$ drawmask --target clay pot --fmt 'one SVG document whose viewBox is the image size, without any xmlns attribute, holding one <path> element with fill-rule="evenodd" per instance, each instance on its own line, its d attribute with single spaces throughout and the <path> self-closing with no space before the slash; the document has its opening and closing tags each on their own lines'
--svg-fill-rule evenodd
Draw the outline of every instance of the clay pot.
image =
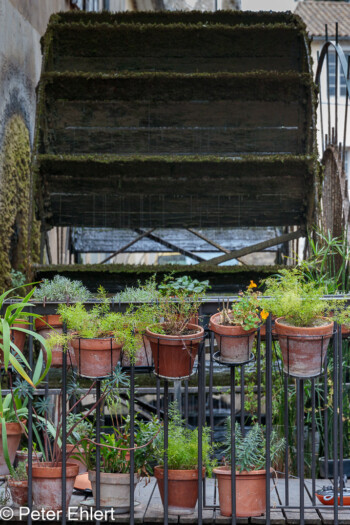
<svg viewBox="0 0 350 525">
<path fill-rule="evenodd" d="M 197 325 L 191 324 L 186 325 L 190 331 L 195 329 L 196 333 L 182 336 L 177 336 L 158 334 L 153 332 L 147 327 L 146 334 L 151 346 L 154 364 L 156 373 L 163 377 L 177 379 L 183 377 L 187 377 L 191 375 L 195 359 L 198 352 L 199 343 L 203 340 L 204 334 L 203 328 Z"/>
<path fill-rule="evenodd" d="M 38 508 L 57 511 L 62 510 L 62 463 L 59 463 L 57 467 L 53 467 L 50 462 L 44 462 L 40 463 L 34 463 L 32 467 L 32 481 L 33 499 L 34 503 Z M 67 462 L 66 467 L 66 508 L 68 508 L 74 486 L 75 479 L 78 474 L 79 469 L 78 465 Z"/>
<path fill-rule="evenodd" d="M 107 338 L 89 339 L 81 338 L 72 340 L 72 344 L 74 351 L 79 375 L 90 378 L 101 378 L 110 376 L 117 365 L 120 358 L 120 356 L 122 345 L 116 342 L 111 336 Z"/>
<path fill-rule="evenodd" d="M 68 462 L 79 466 L 79 470 L 78 474 L 81 474 L 87 472 L 87 468 L 85 464 L 84 464 L 82 460 L 73 458 L 72 456 L 77 453 L 83 453 L 84 449 L 80 446 L 76 447 L 75 445 L 71 444 L 66 444 L 66 450 L 67 454 L 70 453 L 70 455 L 68 458 Z"/>
<path fill-rule="evenodd" d="M 263 515 L 266 511 L 266 470 L 256 470 L 250 471 L 236 472 L 236 517 L 251 517 Z M 218 481 L 219 500 L 220 506 L 220 513 L 224 516 L 232 516 L 231 481 L 231 467 L 224 466 L 213 469 L 213 473 L 216 474 Z"/>
<path fill-rule="evenodd" d="M 229 363 L 241 363 L 249 361 L 254 342 L 256 330 L 245 330 L 240 326 L 228 326 L 219 324 L 220 316 L 220 312 L 210 318 L 209 328 L 214 332 L 218 348 L 220 352 L 220 357 L 221 361 Z"/>
<path fill-rule="evenodd" d="M 63 326 L 60 315 L 55 314 L 43 316 L 43 320 L 39 319 L 36 319 L 35 322 L 36 331 L 46 339 L 49 339 L 53 331 L 53 330 L 59 334 L 63 334 Z M 51 349 L 52 355 L 52 359 L 51 366 L 57 368 L 61 368 L 63 363 L 63 356 L 62 347 L 58 345 Z M 76 363 L 73 349 L 70 343 L 68 343 L 67 362 L 67 366 L 76 366 Z M 41 345 L 44 354 L 44 358 L 46 361 L 46 352 L 45 348 Z M 51 326 L 49 328 L 45 322 Z"/>
<path fill-rule="evenodd" d="M 11 339 L 13 342 L 21 352 L 23 352 L 25 343 L 26 335 L 24 332 L 19 331 L 15 330 L 11 330 Z M 27 329 L 31 328 L 28 324 L 24 324 L 21 319 L 16 319 L 15 323 L 11 326 Z M 3 351 L 1 349 L 0 352 L 0 366 L 4 365 Z M 16 355 L 18 356 L 18 353 L 16 352 L 12 349 L 11 351 Z M 0 340 L 1 344 L 3 342 L 2 337 Z M 11 366 L 11 364 L 8 365 Z"/>
<path fill-rule="evenodd" d="M 144 366 L 148 366 L 148 367 L 152 366 L 152 353 L 150 344 L 148 340 L 145 336 L 138 335 L 139 340 L 140 340 L 139 344 L 139 348 L 136 352 L 135 359 L 135 367 Z M 127 355 L 123 354 L 121 362 L 122 366 L 130 366 L 130 359 Z"/>
<path fill-rule="evenodd" d="M 329 322 L 328 318 L 321 318 L 326 324 L 321 326 L 311 327 L 296 327 L 283 324 L 283 318 L 278 318 L 275 322 L 275 328 L 281 349 L 285 373 L 295 377 L 314 377 L 320 375 L 330 339 L 333 333 L 333 322 Z"/>
<path fill-rule="evenodd" d="M 194 513 L 198 497 L 198 469 L 186 470 L 174 470 L 168 469 L 168 512 L 171 514 L 189 514 Z M 154 469 L 154 476 L 156 477 L 163 504 L 164 506 L 164 471 L 163 467 L 156 466 Z M 205 475 L 205 467 L 201 470 L 203 479 Z"/>
<path fill-rule="evenodd" d="M 23 430 L 21 424 L 17 422 L 12 423 L 6 423 L 7 441 L 10 460 L 12 465 L 13 465 L 16 456 L 17 448 L 18 448 Z M 2 436 L 0 431 L 0 475 L 8 475 L 9 471 L 4 458 L 3 451 Z M 25 424 L 25 422 L 22 423 Z"/>
<path fill-rule="evenodd" d="M 28 463 L 28 451 L 24 451 L 22 450 L 16 452 L 16 459 L 17 465 L 22 462 Z M 41 461 L 43 456 L 42 452 L 33 452 L 32 455 L 32 463 L 39 462 Z"/>
<path fill-rule="evenodd" d="M 28 502 L 28 498 L 27 494 L 28 490 L 28 480 L 18 481 L 9 478 L 8 483 L 11 493 L 13 504 L 18 507 L 26 506 Z"/>
<path fill-rule="evenodd" d="M 130 474 L 108 473 L 100 473 L 100 507 L 113 507 L 117 508 L 121 507 L 125 508 L 125 512 L 128 512 L 130 508 Z M 89 471 L 88 475 L 91 482 L 94 499 L 96 492 L 96 471 Z M 139 479 L 138 475 L 134 473 L 134 489 L 135 489 Z"/>
</svg>

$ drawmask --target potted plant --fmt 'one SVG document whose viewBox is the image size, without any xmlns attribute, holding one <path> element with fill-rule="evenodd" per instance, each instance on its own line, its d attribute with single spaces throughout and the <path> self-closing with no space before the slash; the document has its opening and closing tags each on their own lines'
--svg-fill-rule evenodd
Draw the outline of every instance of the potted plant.
<svg viewBox="0 0 350 525">
<path fill-rule="evenodd" d="M 29 321 L 29 317 L 39 317 L 35 314 L 26 310 L 33 306 L 29 301 L 35 289 L 31 290 L 24 298 L 14 298 L 12 302 L 5 307 L 5 299 L 16 290 L 11 289 L 0 296 L 0 309 L 3 313 L 0 317 L 0 349 L 6 373 L 10 365 L 26 383 L 34 388 L 43 381 L 49 369 L 51 361 L 51 352 L 47 349 L 47 363 L 43 372 L 43 355 L 40 351 L 35 369 L 32 373 L 32 378 L 29 377 L 30 367 L 22 352 L 15 343 L 10 331 L 14 330 L 31 336 L 45 346 L 45 340 L 38 334 L 28 328 L 18 327 L 13 327 L 14 321 L 20 317 Z M 27 414 L 28 397 L 23 403 L 18 395 L 18 389 L 14 389 L 12 393 L 2 396 L 0 382 L 0 417 L 1 429 L 0 452 L 0 475 L 9 474 L 13 464 L 20 439 L 25 427 L 25 421 Z"/>
<path fill-rule="evenodd" d="M 78 475 L 87 472 L 86 460 L 78 454 L 84 454 L 84 451 L 80 443 L 84 437 L 93 435 L 93 429 L 91 421 L 85 418 L 80 414 L 69 413 L 66 425 L 68 435 L 66 447 L 70 462 L 78 465 L 79 469 Z"/>
<path fill-rule="evenodd" d="M 43 399 L 36 403 L 37 407 L 33 409 L 36 422 L 44 437 L 45 455 L 46 461 L 33 463 L 32 468 L 32 484 L 34 504 L 41 509 L 58 511 L 62 510 L 62 449 L 68 443 L 78 427 L 82 429 L 82 419 L 88 420 L 90 416 L 95 414 L 96 408 L 103 403 L 106 397 L 117 388 L 119 383 L 123 382 L 125 377 L 118 366 L 107 382 L 100 398 L 96 400 L 83 416 L 74 418 L 71 416 L 79 403 L 89 396 L 96 385 L 96 381 L 92 382 L 91 386 L 83 396 L 71 406 L 66 415 L 70 424 L 66 431 L 66 444 L 62 442 L 62 396 L 58 396 L 58 413 L 57 420 L 53 421 L 48 415 L 48 409 L 47 400 Z M 76 477 L 79 472 L 79 465 L 70 461 L 71 456 L 86 463 L 86 451 L 83 447 L 84 442 L 90 443 L 93 439 L 92 425 L 86 425 L 87 430 L 91 429 L 91 434 L 75 441 L 75 450 L 66 450 L 66 476 L 65 499 L 67 509 L 71 498 Z M 72 394 L 77 386 L 73 385 Z"/>
<path fill-rule="evenodd" d="M 256 424 L 243 437 L 240 426 L 237 422 L 235 428 L 235 437 L 236 441 L 235 454 L 236 507 L 236 517 L 251 517 L 263 515 L 266 511 L 266 472 L 265 468 L 266 460 L 266 441 L 263 429 L 260 425 Z M 232 516 L 231 481 L 231 419 L 227 418 L 226 446 L 224 453 L 223 466 L 214 468 L 213 473 L 217 475 L 220 507 L 220 513 L 224 516 Z M 285 440 L 280 438 L 273 431 L 270 438 L 270 451 L 271 465 L 276 461 L 285 448 Z"/>
<path fill-rule="evenodd" d="M 102 378 L 110 376 L 120 360 L 121 350 L 134 358 L 136 344 L 131 315 L 127 316 L 110 311 L 110 302 L 104 289 L 100 287 L 98 298 L 101 301 L 89 310 L 80 302 L 70 306 L 61 304 L 57 310 L 62 320 L 67 324 L 68 334 L 53 334 L 48 341 L 51 347 L 59 345 L 64 349 L 70 341 L 73 348 L 79 375 L 90 378 Z"/>
<path fill-rule="evenodd" d="M 197 279 L 193 279 L 189 276 L 183 276 L 176 278 L 174 278 L 172 273 L 164 278 L 162 282 L 159 286 L 160 295 L 170 296 L 175 298 L 179 296 L 180 297 L 197 298 L 204 295 L 211 287 L 208 280 L 204 281 L 198 281 Z M 193 317 L 188 321 L 192 324 L 198 325 L 199 321 L 198 308 Z"/>
<path fill-rule="evenodd" d="M 168 512 L 171 514 L 189 514 L 194 512 L 198 497 L 198 429 L 191 429 L 186 426 L 179 413 L 175 403 L 169 407 L 170 418 L 168 428 L 168 447 L 167 451 L 168 465 Z M 164 439 L 164 431 L 162 430 L 159 437 L 156 441 L 154 447 L 154 454 L 157 465 L 154 469 L 154 476 L 156 477 L 163 504 L 164 504 L 164 451 L 163 447 Z M 211 460 L 212 450 L 210 443 L 210 429 L 205 427 L 202 434 L 202 475 L 204 479 L 206 470 L 210 475 L 215 462 Z"/>
<path fill-rule="evenodd" d="M 83 302 L 87 301 L 91 296 L 90 292 L 86 289 L 80 281 L 74 281 L 60 275 L 56 275 L 52 280 L 45 279 L 41 282 L 40 286 L 36 288 L 33 298 L 37 301 L 43 302 L 44 305 L 47 302 L 72 302 L 76 301 Z M 45 339 L 49 339 L 53 333 L 62 334 L 63 330 L 63 323 L 59 314 L 50 314 L 37 319 L 35 324 L 37 332 L 41 334 Z M 62 367 L 62 349 L 60 345 L 51 346 L 52 356 L 52 367 Z M 70 347 L 70 352 L 67 361 L 68 367 L 71 363 L 75 367 L 74 353 Z"/>
<path fill-rule="evenodd" d="M 286 270 L 280 270 L 278 277 L 270 277 L 264 281 L 266 286 L 265 295 L 271 296 L 261 301 L 262 306 L 277 317 L 275 324 L 275 329 L 281 350 L 285 373 L 297 377 L 315 377 L 321 373 L 329 342 L 333 334 L 333 321 L 324 316 L 329 309 L 329 304 L 322 298 L 324 291 L 323 286 L 317 286 L 312 282 L 306 282 L 298 269 Z"/>
<path fill-rule="evenodd" d="M 145 334 L 151 346 L 156 375 L 163 377 L 176 379 L 190 376 L 193 368 L 194 362 L 198 353 L 199 345 L 204 340 L 204 332 L 203 328 L 196 324 L 190 322 L 197 314 L 201 301 L 198 295 L 194 295 L 189 298 L 187 294 L 180 290 L 175 298 L 171 296 L 171 292 L 169 291 L 159 299 L 157 315 L 158 318 L 156 323 L 149 326 L 146 330 Z"/>
<path fill-rule="evenodd" d="M 28 478 L 26 469 L 26 465 L 24 462 L 20 462 L 7 479 L 8 486 L 10 490 L 12 498 L 13 503 L 15 506 L 22 507 L 27 505 L 28 501 L 27 493 L 28 489 Z"/>
<path fill-rule="evenodd" d="M 26 465 L 28 462 L 28 448 L 24 447 L 20 450 L 17 450 L 16 455 L 16 462 L 18 466 L 20 462 Z M 32 461 L 40 462 L 41 461 L 43 457 L 43 453 L 37 450 L 37 443 L 33 441 Z"/>
<path fill-rule="evenodd" d="M 210 318 L 209 328 L 214 332 L 217 344 L 220 354 L 221 361 L 229 363 L 243 363 L 249 361 L 255 337 L 255 333 L 261 322 L 267 318 L 268 314 L 264 309 L 259 315 L 259 297 L 260 293 L 256 291 L 257 286 L 252 280 L 246 291 L 239 294 L 239 300 L 232 303 L 231 309 L 229 309 L 228 300 L 226 306 L 224 303 L 222 310 Z"/>
</svg>

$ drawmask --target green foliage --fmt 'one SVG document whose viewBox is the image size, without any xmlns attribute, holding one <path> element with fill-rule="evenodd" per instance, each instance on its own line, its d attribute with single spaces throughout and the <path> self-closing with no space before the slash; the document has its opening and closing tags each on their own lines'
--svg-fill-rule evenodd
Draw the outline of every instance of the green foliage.
<svg viewBox="0 0 350 525">
<path fill-rule="evenodd" d="M 66 430 L 68 435 L 67 442 L 74 445 L 79 442 L 85 437 L 93 434 L 93 429 L 92 422 L 80 414 L 69 413 L 66 420 Z"/>
<path fill-rule="evenodd" d="M 121 302 L 136 303 L 150 301 L 155 301 L 159 298 L 159 293 L 157 290 L 157 284 L 155 278 L 155 274 L 142 285 L 140 281 L 137 282 L 139 286 L 135 287 L 126 287 L 123 291 L 118 293 L 113 297 L 116 302 Z"/>
<path fill-rule="evenodd" d="M 168 468 L 176 470 L 188 470 L 198 468 L 198 428 L 192 429 L 187 427 L 178 410 L 176 403 L 172 403 L 169 408 L 168 441 L 168 449 L 167 453 L 168 461 Z M 202 464 L 206 469 L 209 476 L 216 462 L 212 459 L 213 450 L 210 444 L 210 428 L 204 427 L 202 433 Z M 164 451 L 163 447 L 164 439 L 163 429 L 154 444 L 154 454 L 157 464 L 163 465 L 164 459 Z"/>
<path fill-rule="evenodd" d="M 231 311 L 229 308 L 228 300 L 226 306 L 223 301 L 223 306 L 220 317 L 220 324 L 227 325 L 241 326 L 245 330 L 249 330 L 257 328 L 261 324 L 261 319 L 259 313 L 259 308 L 260 304 L 258 298 L 261 293 L 253 290 L 258 286 L 252 281 L 251 281 L 249 286 L 245 292 L 239 292 L 240 299 L 232 304 Z"/>
<path fill-rule="evenodd" d="M 350 289 L 349 276 L 350 247 L 347 241 L 347 232 L 344 232 L 344 237 L 332 237 L 331 231 L 325 232 L 315 229 L 315 241 L 311 235 L 308 239 L 310 251 L 310 256 L 297 264 L 300 269 L 306 282 L 316 283 L 317 286 L 323 286 L 326 294 L 334 294 L 338 292 L 346 293 Z"/>
<path fill-rule="evenodd" d="M 236 469 L 240 472 L 264 469 L 266 461 L 266 440 L 263 429 L 259 424 L 255 424 L 247 434 L 243 437 L 240 425 L 236 421 L 235 428 L 236 449 L 235 451 Z M 277 460 L 284 450 L 285 446 L 285 440 L 279 438 L 276 432 L 272 431 L 270 437 L 270 450 L 271 466 Z M 231 419 L 227 417 L 226 424 L 226 430 L 224 458 L 226 463 L 231 464 Z"/>
<path fill-rule="evenodd" d="M 52 280 L 47 279 L 43 279 L 39 287 L 36 288 L 33 298 L 40 301 L 74 301 L 85 302 L 91 297 L 90 293 L 81 281 L 73 280 L 57 274 Z"/>
<path fill-rule="evenodd" d="M 163 281 L 159 286 L 159 289 L 162 294 L 166 296 L 166 295 L 177 296 L 179 292 L 184 295 L 186 295 L 191 298 L 193 295 L 204 294 L 211 288 L 208 280 L 204 281 L 199 281 L 196 279 L 192 279 L 191 276 L 185 276 L 179 277 L 174 279 L 173 274 L 165 277 Z"/>
<path fill-rule="evenodd" d="M 11 475 L 11 479 L 15 481 L 24 481 L 28 479 L 26 468 L 26 462 L 22 461 L 20 461 L 17 466 L 17 467 L 13 469 L 13 471 Z"/>
<path fill-rule="evenodd" d="M 278 317 L 284 317 L 285 322 L 293 326 L 302 327 L 316 326 L 323 323 L 320 319 L 328 310 L 330 305 L 322 297 L 325 291 L 323 285 L 318 285 L 314 282 L 305 282 L 303 274 L 300 269 L 285 269 L 280 271 L 278 275 L 267 279 L 264 282 L 266 287 L 264 295 L 272 297 L 261 300 L 261 306 L 274 315 Z"/>
</svg>

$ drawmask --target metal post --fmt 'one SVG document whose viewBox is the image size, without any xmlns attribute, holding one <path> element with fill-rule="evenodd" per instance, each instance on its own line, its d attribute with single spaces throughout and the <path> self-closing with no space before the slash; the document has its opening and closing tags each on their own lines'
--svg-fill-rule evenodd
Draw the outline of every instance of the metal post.
<svg viewBox="0 0 350 525">
<path fill-rule="evenodd" d="M 338 325 L 338 340 L 339 360 L 338 367 L 339 373 L 339 377 L 338 381 L 339 385 L 339 414 L 338 418 L 339 424 L 339 467 L 340 489 L 340 505 L 343 506 L 343 460 L 343 367 L 342 338 L 341 325 Z"/>
<path fill-rule="evenodd" d="M 270 470 L 271 466 L 270 455 L 270 440 L 272 421 L 272 320 L 271 315 L 269 315 L 266 322 L 266 523 L 270 523 Z"/>
<path fill-rule="evenodd" d="M 300 525 L 304 525 L 305 520 L 304 519 L 304 458 L 304 383 L 303 379 L 297 379 L 297 387 L 299 391 L 298 399 L 299 403 L 299 419 L 297 423 L 299 427 L 298 432 L 298 449 L 299 471 L 299 487 L 300 509 Z"/>
<path fill-rule="evenodd" d="M 134 472 L 135 468 L 134 459 L 134 449 L 133 451 L 134 443 L 134 394 L 135 378 L 134 380 L 135 370 L 134 364 L 131 359 L 130 366 L 130 450 L 130 512 L 130 525 L 134 525 L 135 520 L 134 519 Z"/>
<path fill-rule="evenodd" d="M 315 380 L 314 377 L 311 381 L 312 406 L 312 450 L 311 454 L 312 458 L 311 472 L 312 480 L 312 504 L 316 506 L 316 495 L 315 497 L 316 489 L 316 446 L 315 441 L 316 425 L 316 421 L 315 412 L 316 408 L 315 385 Z"/>
<path fill-rule="evenodd" d="M 233 365 L 230 370 L 230 381 L 231 403 L 231 492 L 232 510 L 231 525 L 236 525 L 236 488 L 235 465 L 236 461 L 235 460 L 235 415 L 236 411 L 235 402 L 235 368 Z"/>
<path fill-rule="evenodd" d="M 258 419 L 258 423 L 261 424 L 261 336 L 260 327 L 258 328 L 257 337 L 257 405 Z"/>
<path fill-rule="evenodd" d="M 163 479 L 164 485 L 164 525 L 168 525 L 168 382 L 166 379 L 164 382 L 164 481 Z"/>
<path fill-rule="evenodd" d="M 27 504 L 30 511 L 27 518 L 27 524 L 30 525 L 32 524 L 31 512 L 32 510 L 32 462 L 33 440 L 33 426 L 32 428 L 33 419 L 32 400 L 30 395 L 28 401 L 28 494 L 28 502 Z M 29 377 L 32 378 L 33 362 L 33 338 L 30 334 L 29 339 L 29 362 L 30 368 L 29 373 Z M 29 317 L 30 327 L 32 329 L 33 318 L 32 316 Z M 30 307 L 30 312 L 32 312 L 32 307 Z"/>
<path fill-rule="evenodd" d="M 67 350 L 66 346 L 61 350 L 63 351 L 62 360 L 62 519 L 62 525 L 66 525 L 66 425 L 67 391 Z M 63 325 L 63 334 L 67 334 L 67 328 L 65 322 Z"/>
<path fill-rule="evenodd" d="M 96 410 L 96 444 L 97 442 L 96 451 L 96 497 L 95 506 L 96 510 L 100 510 L 100 449 L 99 445 L 100 441 L 100 415 L 101 409 L 99 401 L 101 397 L 101 381 L 97 379 L 96 384 L 96 403 L 97 401 Z M 100 521 L 96 520 L 96 525 L 100 525 Z"/>
<path fill-rule="evenodd" d="M 198 360 L 198 415 L 198 525 L 202 525 L 202 507 L 203 503 L 202 484 L 202 440 L 203 418 L 203 402 L 202 389 L 206 390 L 205 389 L 205 384 L 203 381 L 203 372 L 202 374 L 203 366 L 203 345 L 201 344 L 199 349 Z"/>
<path fill-rule="evenodd" d="M 333 341 L 333 379 L 334 383 L 333 406 L 333 467 L 334 489 L 334 525 L 338 525 L 338 455 L 338 369 L 337 371 L 338 363 L 338 334 L 337 330 L 338 328 L 337 323 L 334 323 L 335 333 Z"/>
</svg>

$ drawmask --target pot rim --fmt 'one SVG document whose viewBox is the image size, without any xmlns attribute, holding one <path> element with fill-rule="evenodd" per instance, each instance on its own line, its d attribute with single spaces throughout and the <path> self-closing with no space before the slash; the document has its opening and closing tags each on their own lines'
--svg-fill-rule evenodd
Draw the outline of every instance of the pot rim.
<svg viewBox="0 0 350 525">
<path fill-rule="evenodd" d="M 194 469 L 168 469 L 168 480 L 172 475 L 174 479 L 182 479 L 186 480 L 187 478 L 194 479 L 194 474 L 196 479 L 198 479 L 198 475 L 199 471 L 198 467 Z M 164 479 L 164 467 L 159 465 L 154 467 L 154 476 L 158 479 L 156 473 L 158 473 L 160 479 Z M 202 476 L 206 475 L 205 474 L 206 468 L 202 466 Z"/>
<path fill-rule="evenodd" d="M 128 482 L 130 481 L 130 473 L 110 473 L 100 472 L 100 482 L 104 478 L 108 476 L 109 477 L 113 477 L 113 479 L 118 480 L 124 480 Z M 88 476 L 90 481 L 95 481 L 96 479 L 96 472 L 98 471 L 89 470 L 88 472 Z M 138 482 L 140 478 L 140 474 L 134 473 L 134 482 Z M 91 475 L 93 479 L 90 478 L 90 474 Z"/>
<path fill-rule="evenodd" d="M 42 319 L 37 318 L 35 321 L 35 327 L 36 331 L 40 331 L 45 329 L 56 328 L 60 328 L 64 325 L 59 314 L 44 314 L 46 315 L 42 315 Z M 53 319 L 49 322 L 50 317 L 51 318 Z"/>
<path fill-rule="evenodd" d="M 235 472 L 236 476 L 244 476 L 242 477 L 257 476 L 262 475 L 266 476 L 266 470 L 262 469 L 258 470 L 244 471 L 237 471 Z M 229 466 L 220 466 L 213 469 L 213 473 L 216 474 L 227 476 L 231 476 L 231 467 Z M 271 469 L 270 472 L 273 472 L 273 469 Z"/>
<path fill-rule="evenodd" d="M 156 323 L 151 325 L 146 328 L 145 334 L 148 336 L 164 341 L 180 341 L 184 340 L 189 341 L 194 340 L 198 340 L 202 338 L 204 334 L 204 329 L 200 326 L 192 323 L 188 323 L 187 327 L 190 329 L 197 329 L 197 332 L 193 334 L 181 335 L 173 335 L 161 334 L 153 332 L 149 329 L 153 326 L 162 325 L 166 325 L 166 323 Z"/>
<path fill-rule="evenodd" d="M 285 327 L 291 331 L 292 333 L 297 334 L 298 332 L 303 333 L 310 331 L 316 335 L 321 331 L 321 332 L 328 329 L 333 329 L 334 325 L 334 321 L 332 321 L 327 324 L 311 327 L 299 327 L 287 324 L 280 321 L 285 319 L 285 315 L 275 320 L 275 329 L 279 327 Z M 320 315 L 319 319 L 329 320 L 327 317 L 321 316 Z M 324 336 L 327 335 L 333 336 L 333 331 L 329 334 L 320 334 Z M 283 335 L 282 333 L 277 335 Z"/>
<path fill-rule="evenodd" d="M 55 479 L 62 478 L 62 462 L 58 463 L 58 466 L 52 466 L 51 462 L 33 462 L 32 467 L 32 478 L 57 478 Z M 79 471 L 79 465 L 75 464 L 68 461 L 66 464 L 66 477 L 70 478 L 74 478 L 78 475 Z M 28 465 L 27 468 L 28 471 Z"/>
</svg>

